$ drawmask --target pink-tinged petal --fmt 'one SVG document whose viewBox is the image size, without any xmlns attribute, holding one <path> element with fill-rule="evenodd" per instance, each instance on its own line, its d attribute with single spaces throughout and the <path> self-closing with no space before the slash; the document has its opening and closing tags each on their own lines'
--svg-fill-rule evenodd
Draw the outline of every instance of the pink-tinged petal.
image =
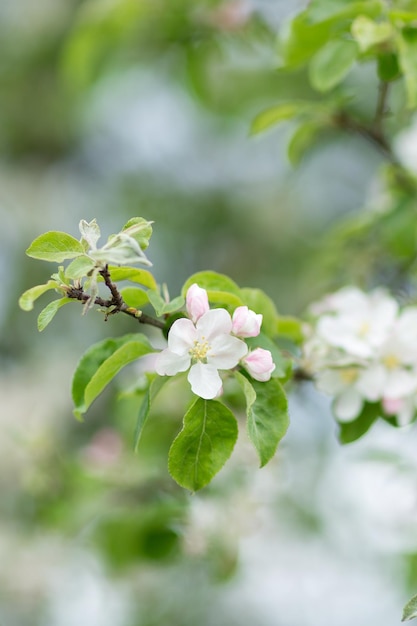
<svg viewBox="0 0 417 626">
<path fill-rule="evenodd" d="M 190 320 L 183 318 L 175 321 L 168 333 L 168 348 L 173 352 L 179 355 L 187 353 L 194 344 L 198 337 L 196 329 L 194 325 Z"/>
<path fill-rule="evenodd" d="M 261 348 L 257 348 L 246 357 L 243 360 L 243 364 L 245 368 L 254 379 L 263 382 L 268 381 L 271 377 L 272 372 L 275 370 L 275 365 L 270 351 Z"/>
<path fill-rule="evenodd" d="M 337 397 L 335 399 L 333 406 L 334 413 L 340 422 L 349 422 L 355 419 L 361 412 L 363 405 L 363 399 L 360 395 L 354 388 L 350 387 Z"/>
<path fill-rule="evenodd" d="M 222 334 L 213 339 L 210 344 L 210 349 L 207 355 L 207 362 L 219 369 L 230 369 L 236 366 L 241 359 L 247 354 L 248 348 L 245 342 L 237 338 L 227 334 Z"/>
<path fill-rule="evenodd" d="M 213 399 L 219 394 L 222 388 L 222 381 L 217 370 L 213 365 L 205 364 L 199 362 L 192 366 L 188 375 L 188 380 L 191 385 L 192 392 L 204 399 Z"/>
<path fill-rule="evenodd" d="M 385 413 L 388 415 L 394 415 L 403 409 L 406 400 L 399 398 L 394 398 L 384 397 L 382 401 L 382 405 Z"/>
<path fill-rule="evenodd" d="M 209 310 L 197 321 L 196 326 L 199 336 L 204 338 L 210 343 L 217 335 L 230 333 L 232 328 L 232 320 L 229 313 L 223 308 Z"/>
<path fill-rule="evenodd" d="M 262 314 L 257 314 L 246 306 L 240 306 L 234 311 L 232 319 L 232 332 L 236 335 L 243 338 L 254 337 L 259 335 L 263 318 Z"/>
<path fill-rule="evenodd" d="M 388 374 L 387 380 L 384 392 L 388 397 L 395 398 L 405 397 L 413 393 L 417 390 L 417 378 L 416 374 L 402 369 L 398 369 L 390 372 Z"/>
<path fill-rule="evenodd" d="M 191 362 L 191 358 L 189 354 L 180 355 L 169 350 L 170 349 L 164 349 L 157 357 L 155 365 L 155 369 L 156 373 L 163 376 L 164 375 L 172 376 L 180 372 L 186 371 L 190 366 Z"/>
<path fill-rule="evenodd" d="M 189 315 L 194 323 L 207 312 L 209 311 L 209 305 L 207 292 L 205 289 L 201 288 L 195 283 L 191 285 L 187 291 L 186 298 L 186 308 Z"/>
</svg>

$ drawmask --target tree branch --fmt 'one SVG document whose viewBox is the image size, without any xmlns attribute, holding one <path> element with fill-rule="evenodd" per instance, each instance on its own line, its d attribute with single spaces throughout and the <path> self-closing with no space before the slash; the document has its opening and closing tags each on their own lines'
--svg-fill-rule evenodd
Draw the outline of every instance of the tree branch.
<svg viewBox="0 0 417 626">
<path fill-rule="evenodd" d="M 94 304 L 109 310 L 106 314 L 105 321 L 111 315 L 119 313 L 123 313 L 136 319 L 139 323 L 151 325 L 162 330 L 166 327 L 164 323 L 152 317 L 145 314 L 141 311 L 133 307 L 129 307 L 124 301 L 115 283 L 112 282 L 110 273 L 107 266 L 99 272 L 111 294 L 111 298 L 106 300 L 98 296 L 94 298 Z M 68 298 L 76 299 L 85 304 L 90 299 L 90 295 L 84 291 L 81 286 L 71 286 L 66 288 L 66 294 Z"/>
</svg>

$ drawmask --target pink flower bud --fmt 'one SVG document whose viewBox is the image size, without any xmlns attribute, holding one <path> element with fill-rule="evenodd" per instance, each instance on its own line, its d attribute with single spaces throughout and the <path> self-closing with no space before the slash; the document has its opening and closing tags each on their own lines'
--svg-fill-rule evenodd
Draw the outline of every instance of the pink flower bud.
<svg viewBox="0 0 417 626">
<path fill-rule="evenodd" d="M 194 323 L 203 315 L 209 310 L 209 306 L 207 293 L 205 289 L 201 288 L 195 283 L 191 285 L 187 291 L 186 298 L 186 308 L 189 315 Z"/>
<path fill-rule="evenodd" d="M 263 317 L 262 314 L 257 314 L 246 306 L 240 306 L 234 311 L 232 319 L 232 333 L 240 337 L 246 338 L 249 337 L 254 337 L 259 335 Z"/>
<path fill-rule="evenodd" d="M 382 400 L 382 405 L 384 410 L 387 415 L 394 415 L 398 413 L 402 410 L 404 404 L 404 400 L 400 398 L 392 398 L 384 397 Z"/>
<path fill-rule="evenodd" d="M 245 368 L 254 379 L 263 382 L 268 381 L 271 377 L 272 372 L 275 370 L 275 365 L 270 351 L 261 348 L 257 348 L 249 353 L 242 361 Z"/>
</svg>

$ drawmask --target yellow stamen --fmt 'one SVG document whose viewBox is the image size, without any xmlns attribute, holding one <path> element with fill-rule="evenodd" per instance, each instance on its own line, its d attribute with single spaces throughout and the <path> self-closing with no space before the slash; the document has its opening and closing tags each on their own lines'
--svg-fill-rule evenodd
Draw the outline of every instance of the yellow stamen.
<svg viewBox="0 0 417 626">
<path fill-rule="evenodd" d="M 343 382 L 347 384 L 352 384 L 358 377 L 358 370 L 355 368 L 348 368 L 340 370 L 340 376 Z"/>
<path fill-rule="evenodd" d="M 192 359 L 198 361 L 205 361 L 207 354 L 210 349 L 209 343 L 208 343 L 203 336 L 200 341 L 195 339 L 193 347 L 188 351 Z"/>
<path fill-rule="evenodd" d="M 399 366 L 400 362 L 398 358 L 394 355 L 390 354 L 383 357 L 382 361 L 385 366 L 389 369 L 394 369 Z"/>
<path fill-rule="evenodd" d="M 361 325 L 358 332 L 359 336 L 363 338 L 364 337 L 367 335 L 370 329 L 370 325 L 369 322 L 365 321 L 361 324 Z"/>
</svg>

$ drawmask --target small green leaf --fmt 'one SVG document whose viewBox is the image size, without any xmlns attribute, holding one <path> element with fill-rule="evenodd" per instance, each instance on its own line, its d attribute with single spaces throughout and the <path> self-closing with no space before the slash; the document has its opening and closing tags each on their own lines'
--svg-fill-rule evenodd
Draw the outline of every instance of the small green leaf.
<svg viewBox="0 0 417 626">
<path fill-rule="evenodd" d="M 302 331 L 302 323 L 299 319 L 289 316 L 280 316 L 278 319 L 277 329 L 277 333 L 279 337 L 284 337 L 290 339 L 296 343 L 301 344 L 304 340 L 304 335 Z"/>
<path fill-rule="evenodd" d="M 136 287 L 124 287 L 120 291 L 121 296 L 128 306 L 140 309 L 149 303 L 148 293 L 140 288 Z"/>
<path fill-rule="evenodd" d="M 314 103 L 298 102 L 285 102 L 267 109 L 256 116 L 251 125 L 251 134 L 257 134 L 266 130 L 284 121 L 290 120 L 302 114 L 311 107 Z"/>
<path fill-rule="evenodd" d="M 358 46 L 356 42 L 348 39 L 336 39 L 328 42 L 320 51 L 316 53 L 311 62 L 309 69 L 310 82 L 315 89 L 321 92 L 326 92 L 330 90 L 340 83 L 351 69 L 355 61 L 358 54 Z"/>
<path fill-rule="evenodd" d="M 247 404 L 247 426 L 248 434 L 258 453 L 261 467 L 267 464 L 274 455 L 279 442 L 284 436 L 288 428 L 289 422 L 287 400 L 285 393 L 279 382 L 275 378 L 267 382 L 250 381 L 237 371 L 236 377 L 245 395 Z"/>
<path fill-rule="evenodd" d="M 191 276 L 185 283 L 182 288 L 181 293 L 185 297 L 187 291 L 190 286 L 195 283 L 200 287 L 208 291 L 217 292 L 224 292 L 234 294 L 238 297 L 240 291 L 238 285 L 231 279 L 228 276 L 211 271 L 202 271 Z"/>
<path fill-rule="evenodd" d="M 207 485 L 223 466 L 232 453 L 238 434 L 237 423 L 231 411 L 218 401 L 198 398 L 188 411 L 184 417 L 183 428 L 172 444 L 169 454 L 169 470 L 171 475 L 178 484 L 194 492 Z"/>
<path fill-rule="evenodd" d="M 35 239 L 26 251 L 27 255 L 33 258 L 43 260 L 55 262 L 61 262 L 67 259 L 71 259 L 84 254 L 84 249 L 81 243 L 67 233 L 56 231 L 51 231 L 41 235 Z"/>
<path fill-rule="evenodd" d="M 417 107 L 417 28 L 406 27 L 397 36 L 397 42 L 399 54 L 399 64 L 404 76 L 407 95 L 407 106 L 411 109 Z"/>
<path fill-rule="evenodd" d="M 388 22 L 376 22 L 365 15 L 361 15 L 356 18 L 352 24 L 351 30 L 352 34 L 358 45 L 361 52 L 365 52 L 375 46 L 388 41 L 392 38 L 394 31 L 392 25 Z"/>
<path fill-rule="evenodd" d="M 292 135 L 287 148 L 287 152 L 290 163 L 295 167 L 300 163 L 305 154 L 315 141 L 318 134 L 323 129 L 323 125 L 315 121 L 307 121 L 299 126 Z"/>
<path fill-rule="evenodd" d="M 364 435 L 378 418 L 381 414 L 379 403 L 366 403 L 360 415 L 355 420 L 348 422 L 340 423 L 339 440 L 342 444 L 352 443 Z"/>
<path fill-rule="evenodd" d="M 19 301 L 19 305 L 21 309 L 25 311 L 29 311 L 33 309 L 35 301 L 42 295 L 49 290 L 54 289 L 59 289 L 60 287 L 59 283 L 53 280 L 49 280 L 46 284 L 38 285 L 31 288 L 26 291 L 20 296 Z"/>
<path fill-rule="evenodd" d="M 113 282 L 116 282 L 126 280 L 140 284 L 150 289 L 157 290 L 157 284 L 152 274 L 148 270 L 138 269 L 130 267 L 125 267 L 109 266 L 109 271 Z M 100 275 L 97 280 L 102 281 L 104 280 Z"/>
<path fill-rule="evenodd" d="M 49 303 L 41 312 L 38 317 L 37 322 L 39 332 L 43 331 L 46 327 L 52 320 L 59 309 L 63 306 L 76 300 L 69 298 L 64 297 L 55 300 Z"/>
<path fill-rule="evenodd" d="M 399 65 L 398 58 L 397 54 L 391 52 L 379 54 L 377 58 L 378 67 L 378 76 L 381 81 L 389 82 L 397 79 L 401 76 L 401 71 Z"/>
<path fill-rule="evenodd" d="M 254 288 L 242 288 L 240 291 L 240 296 L 243 304 L 247 306 L 256 313 L 263 315 L 262 330 L 265 334 L 272 336 L 276 335 L 276 333 L 278 314 L 275 305 L 271 298 L 260 289 Z"/>
<path fill-rule="evenodd" d="M 74 373 L 72 384 L 72 396 L 75 407 L 74 414 L 79 420 L 84 412 L 85 413 L 88 407 L 86 405 L 86 389 L 90 382 L 103 364 L 121 347 L 128 343 L 136 341 L 138 339 L 147 342 L 147 339 L 142 334 L 132 333 L 121 337 L 103 340 L 92 346 L 88 349 L 79 362 Z"/>
<path fill-rule="evenodd" d="M 403 614 L 402 619 L 403 622 L 406 621 L 413 619 L 417 617 L 417 595 L 414 595 L 405 606 L 403 610 Z"/>
<path fill-rule="evenodd" d="M 133 217 L 123 226 L 122 231 L 130 236 L 137 241 L 142 250 L 146 249 L 149 245 L 149 241 L 152 235 L 152 222 L 150 222 L 141 217 Z"/>
<path fill-rule="evenodd" d="M 154 308 L 157 316 L 160 317 L 166 314 L 170 314 L 177 311 L 183 307 L 186 299 L 182 296 L 178 296 L 168 303 L 161 297 L 158 291 L 149 290 L 148 293 L 148 297 L 150 302 Z"/>
<path fill-rule="evenodd" d="M 309 21 L 313 24 L 325 21 L 333 20 L 342 21 L 356 16 L 365 14 L 375 17 L 379 16 L 384 6 L 379 0 L 362 0 L 357 1 L 347 0 L 312 0 L 309 5 L 306 11 Z"/>
<path fill-rule="evenodd" d="M 66 269 L 65 274 L 66 278 L 72 280 L 76 280 L 86 276 L 93 269 L 95 265 L 94 261 L 87 256 L 83 255 L 78 257 L 71 262 Z"/>
<path fill-rule="evenodd" d="M 140 407 L 135 431 L 134 442 L 134 450 L 137 452 L 143 429 L 147 421 L 152 403 L 163 386 L 168 379 L 167 377 L 156 376 L 150 383 Z"/>
</svg>

